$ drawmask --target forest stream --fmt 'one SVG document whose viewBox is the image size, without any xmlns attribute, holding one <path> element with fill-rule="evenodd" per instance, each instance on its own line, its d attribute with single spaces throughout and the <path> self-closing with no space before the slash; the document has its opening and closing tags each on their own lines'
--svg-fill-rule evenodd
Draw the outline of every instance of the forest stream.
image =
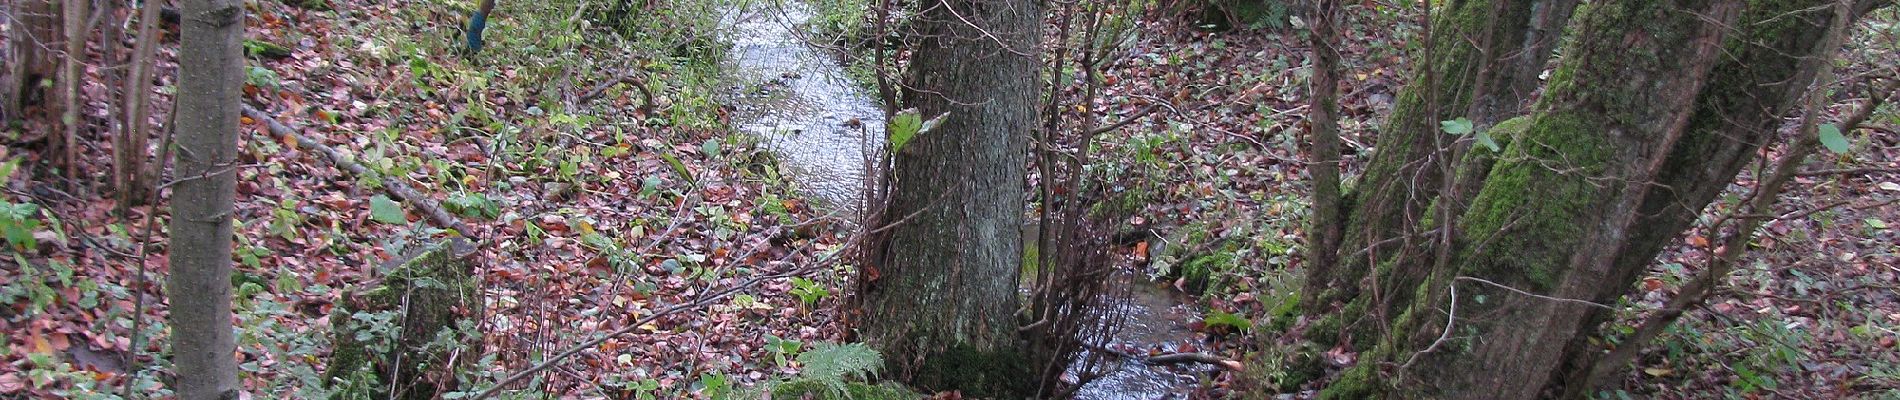
<svg viewBox="0 0 1900 400">
<path fill-rule="evenodd" d="M 734 125 L 759 139 L 778 156 L 781 169 L 807 193 L 842 209 L 856 204 L 863 173 L 863 148 L 882 145 L 883 114 L 877 100 L 846 77 L 846 71 L 833 55 L 809 45 L 801 27 L 814 14 L 808 5 L 796 2 L 755 2 L 724 17 L 733 46 L 727 64 L 737 86 L 734 95 Z M 1126 354 L 1167 353 L 1200 339 L 1186 324 L 1200 318 L 1189 299 L 1160 285 L 1137 278 L 1115 284 L 1129 285 L 1128 290 L 1110 290 L 1127 294 L 1107 301 L 1114 311 L 1127 316 L 1114 340 L 1104 346 Z M 1209 371 L 1204 365 L 1149 366 L 1136 359 L 1120 357 L 1117 370 L 1090 383 L 1075 394 L 1077 399 L 1119 399 L 1140 400 L 1184 398 L 1197 384 L 1196 373 Z"/>
</svg>

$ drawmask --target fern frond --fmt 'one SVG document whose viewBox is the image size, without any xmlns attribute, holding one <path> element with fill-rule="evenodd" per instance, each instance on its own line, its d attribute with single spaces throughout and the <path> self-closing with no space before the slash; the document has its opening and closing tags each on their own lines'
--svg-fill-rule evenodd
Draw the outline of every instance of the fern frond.
<svg viewBox="0 0 1900 400">
<path fill-rule="evenodd" d="M 860 343 L 835 344 L 831 343 L 814 343 L 810 349 L 798 355 L 796 360 L 803 366 L 798 375 L 805 378 L 820 382 L 837 394 L 841 394 L 846 390 L 845 379 L 867 380 L 883 366 L 883 360 L 878 352 Z"/>
</svg>

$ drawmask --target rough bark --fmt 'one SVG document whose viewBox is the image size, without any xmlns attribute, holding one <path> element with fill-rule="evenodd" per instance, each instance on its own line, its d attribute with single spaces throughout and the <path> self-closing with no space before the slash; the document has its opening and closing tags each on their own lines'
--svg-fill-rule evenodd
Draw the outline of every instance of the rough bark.
<svg viewBox="0 0 1900 400">
<path fill-rule="evenodd" d="M 240 0 L 187 0 L 183 3 L 177 119 L 179 149 L 172 200 L 169 293 L 176 389 L 180 400 L 236 399 L 238 395 L 237 366 L 233 356 L 235 345 L 231 323 L 232 221 L 240 107 L 239 90 L 244 78 L 241 46 L 243 10 Z"/>
<path fill-rule="evenodd" d="M 1329 271 L 1310 271 L 1304 300 L 1309 314 L 1328 316 L 1320 328 L 1313 330 L 1316 339 L 1333 343 L 1335 334 L 1367 327 L 1348 327 L 1367 315 L 1388 317 L 1392 308 L 1408 303 L 1411 291 L 1398 289 L 1414 285 L 1426 275 L 1424 271 L 1407 271 L 1368 282 L 1366 275 L 1380 263 L 1404 257 L 1423 257 L 1426 239 L 1417 235 L 1429 229 L 1423 220 L 1442 190 L 1449 171 L 1443 160 L 1455 157 L 1454 142 L 1438 129 L 1439 121 L 1468 117 L 1480 130 L 1523 112 L 1538 84 L 1538 79 L 1578 0 L 1468 0 L 1450 2 L 1435 12 L 1427 55 L 1414 72 L 1415 82 L 1402 89 L 1394 109 L 1378 138 L 1376 151 L 1363 178 L 1344 198 L 1343 239 L 1339 247 L 1315 251 L 1334 251 L 1339 268 Z M 1361 290 L 1373 290 L 1378 296 L 1359 296 Z M 1374 282 L 1383 288 L 1363 287 Z"/>
<path fill-rule="evenodd" d="M 1699 96 L 1681 143 L 1672 149 L 1654 184 L 1663 194 L 1646 199 L 1637 213 L 1644 229 L 1636 230 L 1627 241 L 1630 247 L 1616 256 L 1617 274 L 1607 278 L 1613 282 L 1631 283 L 1665 246 L 1690 226 L 1704 207 L 1718 196 L 1744 166 L 1751 163 L 1764 142 L 1773 138 L 1788 111 L 1819 69 L 1832 60 L 1836 48 L 1825 45 L 1824 37 L 1835 17 L 1828 0 L 1750 0 L 1748 11 L 1739 19 L 1746 29 L 1727 42 L 1710 84 Z M 1588 371 L 1603 349 L 1589 343 L 1589 335 L 1579 335 L 1566 348 L 1568 371 Z M 1626 293 L 1629 286 L 1605 286 L 1586 297 L 1600 303 L 1610 303 Z M 1856 0 L 1851 13 L 1857 18 L 1877 8 L 1894 4 L 1889 0 Z M 1590 326 L 1598 325 L 1609 317 L 1608 313 L 1592 311 Z"/>
<path fill-rule="evenodd" d="M 1457 216 L 1449 260 L 1416 289 L 1417 301 L 1392 320 L 1396 330 L 1323 394 L 1330 398 L 1358 398 L 1377 395 L 1434 398 L 1519 399 L 1536 397 L 1561 380 L 1557 375 L 1567 358 L 1560 346 L 1593 331 L 1591 304 L 1560 299 L 1588 299 L 1599 293 L 1627 288 L 1626 271 L 1643 266 L 1618 263 L 1633 237 L 1646 230 L 1639 208 L 1648 201 L 1675 195 L 1652 185 L 1684 138 L 1699 95 L 1721 57 L 1722 44 L 1744 6 L 1741 0 L 1620 1 L 1594 2 L 1580 17 L 1580 26 L 1526 128 L 1502 152 L 1470 204 Z M 1718 187 L 1727 181 L 1697 182 Z"/>
<path fill-rule="evenodd" d="M 883 238 L 873 240 L 874 249 L 860 282 L 862 339 L 882 351 L 899 378 L 926 389 L 960 389 L 975 397 L 1015 397 L 1035 387 L 1018 346 L 1016 319 L 1022 248 L 1026 145 L 1036 119 L 1037 75 L 1042 5 L 1034 0 L 952 0 L 928 5 L 914 24 L 920 39 L 907 77 L 905 101 L 928 117 L 948 113 L 939 127 L 916 137 L 895 155 L 894 188 L 881 225 L 893 225 Z"/>
<path fill-rule="evenodd" d="M 1337 21 L 1341 5 L 1336 0 L 1320 0 L 1311 11 L 1312 31 L 1308 39 L 1313 55 L 1313 74 L 1310 81 L 1308 114 L 1306 118 L 1309 128 L 1309 161 L 1307 169 L 1313 183 L 1313 206 L 1306 237 L 1306 247 L 1316 249 L 1336 249 L 1342 236 L 1341 207 L 1339 129 L 1337 120 L 1338 104 L 1337 100 L 1339 52 L 1334 46 L 1338 41 Z M 1306 263 L 1310 281 L 1325 281 L 1327 272 L 1334 271 L 1339 260 L 1336 251 L 1316 251 L 1310 253 Z"/>
</svg>

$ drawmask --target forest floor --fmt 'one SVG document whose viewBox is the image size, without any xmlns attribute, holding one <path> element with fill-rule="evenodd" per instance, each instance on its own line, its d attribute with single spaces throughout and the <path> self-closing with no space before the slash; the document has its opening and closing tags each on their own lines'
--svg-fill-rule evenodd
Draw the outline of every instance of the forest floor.
<svg viewBox="0 0 1900 400">
<path fill-rule="evenodd" d="M 315 398 L 326 394 L 319 378 L 332 344 L 329 315 L 343 294 L 377 282 L 380 269 L 418 248 L 453 235 L 385 197 L 383 182 L 403 181 L 448 206 L 479 240 L 474 261 L 483 286 L 482 355 L 463 381 L 486 383 L 657 310 L 791 268 L 816 267 L 799 278 L 769 279 L 706 307 L 664 318 L 608 340 L 542 374 L 527 387 L 572 398 L 689 397 L 791 374 L 801 346 L 843 338 L 837 315 L 850 271 L 832 260 L 845 248 L 844 223 L 802 200 L 755 142 L 725 126 L 715 41 L 696 34 L 717 21 L 717 10 L 684 8 L 650 22 L 641 41 L 605 41 L 578 28 L 587 22 L 561 2 L 503 2 L 484 53 L 468 59 L 454 55 L 468 1 L 335 1 L 329 11 L 249 1 L 247 47 L 282 46 L 283 55 L 253 57 L 245 102 L 371 167 L 377 176 L 351 176 L 309 149 L 270 138 L 263 122 L 245 118 L 237 209 L 238 277 L 239 352 L 245 390 L 253 396 Z M 1108 121 L 1163 100 L 1173 107 L 1103 139 L 1103 163 L 1121 165 L 1115 187 L 1143 206 L 1133 225 L 1154 227 L 1171 245 L 1121 248 L 1169 285 L 1205 292 L 1198 307 L 1243 318 L 1197 323 L 1213 339 L 1202 350 L 1235 359 L 1276 343 L 1262 319 L 1297 287 L 1300 236 L 1307 200 L 1299 145 L 1307 53 L 1296 35 L 1268 30 L 1206 32 L 1171 16 L 1151 13 L 1113 63 L 1095 107 Z M 1618 388 L 1629 398 L 1892 397 L 1900 387 L 1900 290 L 1900 239 L 1888 224 L 1899 222 L 1900 117 L 1889 108 L 1841 154 L 1816 157 L 1809 170 L 1857 170 L 1804 176 L 1782 200 L 1781 211 L 1803 217 L 1771 221 L 1722 294 L 1674 328 Z M 165 350 L 166 214 L 148 205 L 117 213 L 105 178 L 112 154 L 105 130 L 86 131 L 78 179 L 65 179 L 36 142 L 53 125 L 37 121 L 6 132 L 1 154 L 7 248 L 0 256 L 0 398 L 108 398 L 129 383 L 143 396 L 162 395 L 168 369 L 156 363 Z M 1407 44 L 1418 42 L 1407 12 L 1358 9 L 1348 31 L 1342 122 L 1351 172 L 1359 166 L 1407 73 Z M 1706 263 L 1712 235 L 1697 229 L 1666 250 L 1606 333 L 1617 337 L 1633 318 L 1657 308 Z M 161 49 L 157 110 L 168 110 L 176 74 L 175 39 Z M 1849 72 L 1894 68 L 1894 52 L 1849 55 Z M 110 69 L 92 66 L 85 92 L 102 99 Z M 1223 396 L 1240 375 L 1212 376 L 1201 395 Z M 1894 49 L 1895 38 L 1872 35 L 1851 48 Z M 94 100 L 84 118 L 100 127 L 113 111 Z M 1731 193 L 1741 193 L 1754 182 L 1745 175 Z M 1733 206 L 1730 195 L 1709 216 Z M 652 90 L 650 106 L 635 83 Z"/>
<path fill-rule="evenodd" d="M 661 318 L 595 346 L 543 374 L 526 388 L 578 397 L 687 396 L 714 386 L 755 383 L 791 372 L 800 343 L 836 341 L 841 333 L 832 314 L 843 282 L 836 261 L 842 242 L 834 222 L 792 192 L 754 141 L 726 130 L 718 103 L 716 43 L 687 33 L 717 21 L 712 9 L 678 10 L 676 19 L 643 21 L 658 27 L 646 42 L 615 42 L 586 37 L 570 5 L 505 1 L 488 31 L 489 47 L 476 57 L 458 57 L 459 29 L 472 2 L 404 1 L 332 1 L 328 10 L 248 1 L 246 48 L 282 47 L 282 55 L 251 57 L 243 102 L 370 167 L 376 176 L 348 175 L 315 151 L 270 137 L 263 122 L 244 117 L 236 210 L 238 275 L 237 319 L 244 391 L 258 397 L 325 398 L 320 378 L 332 345 L 330 314 L 346 291 L 366 289 L 404 255 L 454 235 L 388 197 L 382 182 L 404 181 L 457 215 L 479 241 L 474 259 L 484 301 L 478 329 L 487 336 L 464 381 L 489 383 L 576 344 L 622 328 L 640 316 L 763 276 L 809 266 L 800 277 L 765 280 L 702 308 Z M 40 221 L 26 238 L 12 236 L 0 270 L 0 343 L 0 397 L 109 398 L 133 376 L 134 393 L 157 398 L 170 372 L 153 357 L 166 352 L 166 215 L 148 205 L 118 214 L 104 179 L 111 153 L 105 132 L 87 130 L 80 179 L 63 179 L 36 145 L 9 145 L 0 156 L 20 168 L 5 181 L 10 221 Z M 176 73 L 176 37 L 168 35 L 159 60 L 158 110 L 168 110 Z M 87 93 L 106 93 L 105 68 L 89 67 Z M 87 106 L 87 120 L 104 127 L 105 101 Z M 8 137 L 32 137 L 53 127 L 35 121 Z M 649 110 L 635 83 L 648 85 L 654 103 Z"/>
</svg>

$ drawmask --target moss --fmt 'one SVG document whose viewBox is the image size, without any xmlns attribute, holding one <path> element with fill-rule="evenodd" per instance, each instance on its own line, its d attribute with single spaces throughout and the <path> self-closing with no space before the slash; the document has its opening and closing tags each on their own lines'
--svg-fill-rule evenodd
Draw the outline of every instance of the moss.
<svg viewBox="0 0 1900 400">
<path fill-rule="evenodd" d="M 421 400 L 434 398 L 438 389 L 455 389 L 453 366 L 446 359 L 457 348 L 446 348 L 435 341 L 439 336 L 458 337 L 456 327 L 467 319 L 459 310 L 468 310 L 471 315 L 480 313 L 477 283 L 465 261 L 454 255 L 457 251 L 450 246 L 435 245 L 390 271 L 381 285 L 360 295 L 347 296 L 331 316 L 335 347 L 323 380 L 342 395 L 363 395 L 369 398 Z M 354 317 L 360 312 L 369 315 L 394 315 L 393 321 L 361 320 Z M 365 384 L 366 379 L 389 384 L 392 375 L 413 383 L 399 385 Z M 460 337 L 460 342 L 449 345 L 466 347 L 480 342 L 480 337 Z M 408 388 L 392 395 L 386 391 L 391 386 Z M 390 365 L 400 357 L 401 365 Z"/>
<path fill-rule="evenodd" d="M 912 382 L 915 386 L 933 391 L 958 390 L 969 398 L 1002 399 L 1027 398 L 1035 390 L 1036 382 L 1032 377 L 1036 376 L 1026 355 L 1011 349 L 988 351 L 960 343 L 925 359 L 913 375 Z"/>
<path fill-rule="evenodd" d="M 915 400 L 926 396 L 894 383 L 878 383 L 846 382 L 845 392 L 841 394 L 829 389 L 823 383 L 808 379 L 793 379 L 774 385 L 770 391 L 772 399 L 800 399 L 809 398 L 819 400 Z"/>
<path fill-rule="evenodd" d="M 1560 111 L 1542 114 L 1518 142 L 1512 145 L 1485 180 L 1483 189 L 1460 220 L 1460 231 L 1485 233 L 1492 242 L 1482 246 L 1462 246 L 1457 260 L 1465 260 L 1464 273 L 1530 284 L 1527 290 L 1540 293 L 1552 289 L 1559 273 L 1566 266 L 1575 242 L 1592 222 L 1585 220 L 1598 203 L 1596 180 L 1614 159 L 1609 146 L 1601 135 L 1602 121 L 1586 114 Z M 1479 254 L 1511 248 L 1511 255 Z"/>
</svg>

